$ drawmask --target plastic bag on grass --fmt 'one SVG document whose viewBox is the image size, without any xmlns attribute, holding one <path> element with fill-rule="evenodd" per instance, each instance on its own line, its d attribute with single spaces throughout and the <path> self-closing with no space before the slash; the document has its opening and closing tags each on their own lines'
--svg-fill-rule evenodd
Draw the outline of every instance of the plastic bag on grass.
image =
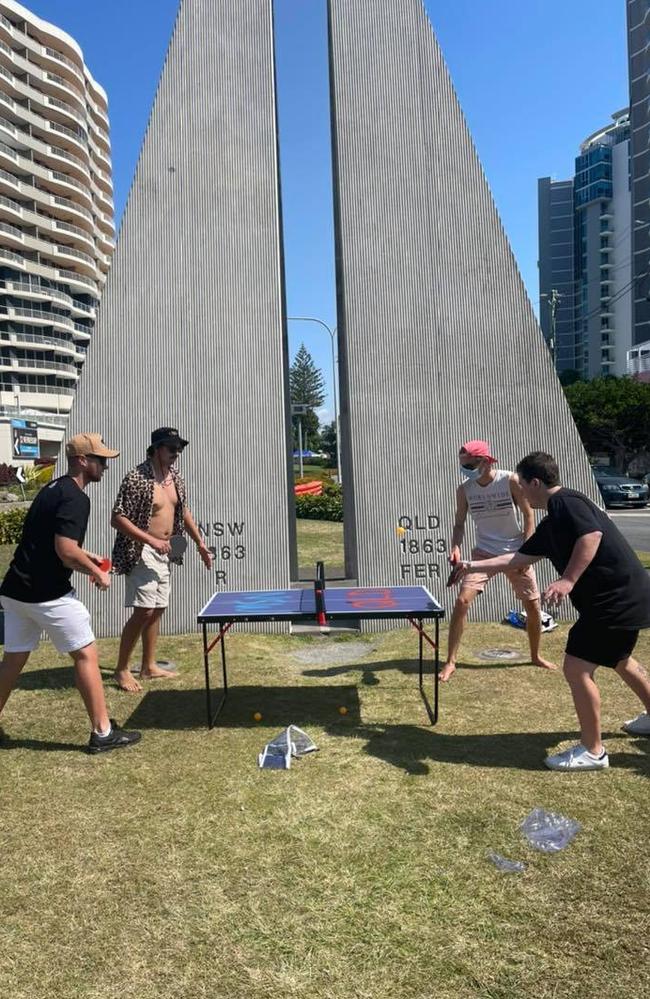
<svg viewBox="0 0 650 999">
<path fill-rule="evenodd" d="M 291 759 L 300 757 L 314 751 L 318 748 L 306 733 L 296 726 L 290 725 L 269 742 L 258 756 L 258 764 L 260 768 L 273 769 L 289 769 L 291 765 Z"/>
<path fill-rule="evenodd" d="M 579 823 L 558 813 L 549 812 L 541 808 L 534 808 L 521 823 L 520 828 L 524 836 L 533 848 L 546 853 L 558 852 L 566 847 L 574 838 L 581 828 Z"/>
<path fill-rule="evenodd" d="M 493 851 L 489 851 L 487 855 L 488 859 L 501 871 L 507 873 L 520 873 L 524 871 L 526 867 L 525 863 L 521 861 L 513 861 Z"/>
</svg>

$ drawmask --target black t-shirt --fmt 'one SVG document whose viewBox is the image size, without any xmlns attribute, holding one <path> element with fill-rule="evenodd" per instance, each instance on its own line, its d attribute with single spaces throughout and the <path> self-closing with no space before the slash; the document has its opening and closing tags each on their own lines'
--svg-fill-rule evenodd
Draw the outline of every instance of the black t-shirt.
<svg viewBox="0 0 650 999">
<path fill-rule="evenodd" d="M 40 491 L 31 505 L 24 523 L 22 537 L 7 573 L 0 587 L 0 594 L 28 603 L 37 603 L 57 599 L 70 591 L 72 570 L 65 567 L 56 553 L 54 543 L 56 535 L 71 539 L 83 545 L 90 509 L 90 501 L 85 493 L 70 476 L 66 475 L 54 481 Z"/>
<path fill-rule="evenodd" d="M 582 617 L 591 620 L 603 627 L 634 629 L 650 627 L 650 577 L 627 542 L 607 515 L 579 491 L 562 488 L 549 498 L 547 516 L 541 521 L 533 535 L 519 549 L 522 554 L 548 557 L 559 574 L 563 574 L 570 560 L 575 544 L 580 537 L 595 531 L 603 532 L 601 541 L 593 560 L 578 580 L 570 594 L 570 599 Z"/>
</svg>

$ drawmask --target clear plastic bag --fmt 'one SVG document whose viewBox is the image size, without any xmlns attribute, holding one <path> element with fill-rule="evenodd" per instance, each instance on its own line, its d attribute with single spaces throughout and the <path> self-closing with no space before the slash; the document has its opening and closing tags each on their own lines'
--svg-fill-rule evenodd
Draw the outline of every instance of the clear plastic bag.
<svg viewBox="0 0 650 999">
<path fill-rule="evenodd" d="M 526 868 L 526 864 L 521 861 L 513 861 L 493 851 L 489 851 L 487 855 L 488 859 L 501 871 L 507 873 L 522 873 Z"/>
<path fill-rule="evenodd" d="M 520 824 L 520 828 L 525 838 L 533 848 L 546 853 L 553 853 L 562 850 L 570 843 L 581 828 L 579 823 L 558 813 L 550 812 L 538 807 L 532 810 Z"/>
<path fill-rule="evenodd" d="M 258 764 L 260 768 L 273 769 L 289 769 L 291 765 L 291 758 L 297 758 L 317 750 L 317 746 L 303 730 L 293 725 L 289 725 L 264 747 L 263 751 L 258 756 Z"/>
</svg>

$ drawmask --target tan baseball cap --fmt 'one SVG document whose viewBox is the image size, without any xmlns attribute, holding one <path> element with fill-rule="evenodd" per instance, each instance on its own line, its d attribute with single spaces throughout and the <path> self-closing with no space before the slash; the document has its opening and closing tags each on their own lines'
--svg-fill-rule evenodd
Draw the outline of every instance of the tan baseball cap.
<svg viewBox="0 0 650 999">
<path fill-rule="evenodd" d="M 83 456 L 95 455 L 108 458 L 115 458 L 119 455 L 119 451 L 110 449 L 105 445 L 100 434 L 94 433 L 81 433 L 72 437 L 66 444 L 66 456 L 69 458 Z"/>
</svg>

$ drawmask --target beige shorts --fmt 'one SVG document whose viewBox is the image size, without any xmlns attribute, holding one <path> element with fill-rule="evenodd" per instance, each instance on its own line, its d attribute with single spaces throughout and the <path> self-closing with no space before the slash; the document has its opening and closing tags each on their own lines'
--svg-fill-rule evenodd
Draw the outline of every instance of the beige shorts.
<svg viewBox="0 0 650 999">
<path fill-rule="evenodd" d="M 142 551 L 141 558 L 131 571 L 125 577 L 125 607 L 166 608 L 169 602 L 170 588 L 170 572 L 168 555 L 160 554 L 148 545 L 144 545 Z"/>
<path fill-rule="evenodd" d="M 531 565 L 524 569 L 509 569 L 503 573 L 509 581 L 515 594 L 519 600 L 523 601 L 539 599 L 540 595 L 538 588 L 535 574 Z M 463 579 L 462 586 L 482 592 L 487 582 L 497 574 L 497 570 L 487 570 L 483 572 L 473 572 Z M 471 557 L 472 561 L 494 558 L 494 555 L 481 549 L 473 549 Z"/>
</svg>

